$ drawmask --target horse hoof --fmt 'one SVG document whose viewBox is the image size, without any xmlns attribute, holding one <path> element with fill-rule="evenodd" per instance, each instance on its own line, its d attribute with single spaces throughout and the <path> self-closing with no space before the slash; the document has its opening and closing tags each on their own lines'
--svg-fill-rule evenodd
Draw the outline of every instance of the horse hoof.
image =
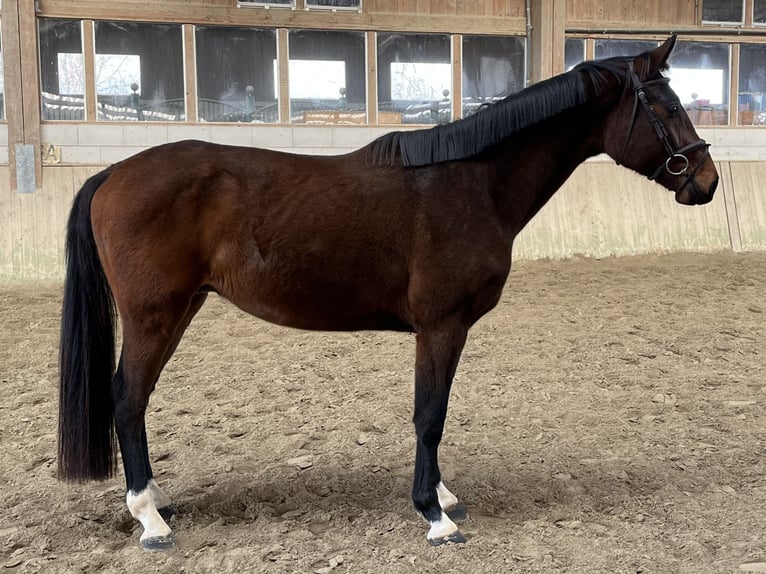
<svg viewBox="0 0 766 574">
<path fill-rule="evenodd" d="M 177 511 L 175 505 L 171 505 L 158 509 L 158 512 L 165 522 L 169 521 L 172 516 L 174 516 Z"/>
<path fill-rule="evenodd" d="M 455 531 L 455 532 L 446 536 L 439 538 L 429 539 L 430 545 L 435 547 L 450 543 L 455 544 L 460 544 L 468 542 L 463 534 L 459 531 Z"/>
<path fill-rule="evenodd" d="M 163 536 L 152 537 L 142 540 L 141 541 L 141 545 L 144 550 L 151 551 L 164 551 L 172 549 L 174 546 L 174 542 L 171 535 Z"/>
<path fill-rule="evenodd" d="M 467 520 L 468 514 L 467 509 L 463 506 L 458 504 L 447 510 L 444 511 L 450 519 L 455 522 Z"/>
</svg>

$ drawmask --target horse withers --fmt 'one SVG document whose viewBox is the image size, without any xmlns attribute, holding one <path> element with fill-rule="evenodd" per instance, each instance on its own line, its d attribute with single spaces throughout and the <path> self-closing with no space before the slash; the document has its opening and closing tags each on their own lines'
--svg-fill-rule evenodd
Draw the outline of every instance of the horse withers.
<svg viewBox="0 0 766 574">
<path fill-rule="evenodd" d="M 622 57 L 582 63 L 570 71 L 516 93 L 468 118 L 428 129 L 390 133 L 347 155 L 315 157 L 189 141 L 160 145 L 116 164 L 89 179 L 76 196 L 68 224 L 60 357 L 59 477 L 72 481 L 109 478 L 116 468 L 116 431 L 127 484 L 127 507 L 144 528 L 140 541 L 145 549 L 169 548 L 174 543 L 166 519 L 172 502 L 152 477 L 145 427 L 145 413 L 151 392 L 185 330 L 212 291 L 257 317 L 288 327 L 319 330 L 392 330 L 416 333 L 414 423 L 417 440 L 412 498 L 415 509 L 431 524 L 426 539 L 433 544 L 465 541 L 453 519 L 466 513 L 441 479 L 437 458 L 453 378 L 470 327 L 497 304 L 511 265 L 512 240 L 584 159 L 602 153 L 671 190 L 680 204 L 704 204 L 711 200 L 719 179 L 713 162 L 663 72 L 676 39 L 672 37 L 657 49 L 629 58 Z M 115 312 L 122 319 L 122 348 L 115 366 Z"/>
</svg>

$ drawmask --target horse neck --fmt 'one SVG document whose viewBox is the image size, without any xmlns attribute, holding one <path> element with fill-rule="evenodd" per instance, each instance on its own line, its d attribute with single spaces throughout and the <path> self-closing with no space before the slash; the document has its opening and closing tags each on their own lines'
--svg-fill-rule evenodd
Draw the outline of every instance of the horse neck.
<svg viewBox="0 0 766 574">
<path fill-rule="evenodd" d="M 497 182 L 491 188 L 499 214 L 514 237 L 550 199 L 577 167 L 589 157 L 603 152 L 602 127 L 605 114 L 601 106 L 586 105 L 559 115 L 524 131 L 500 145 L 490 159 Z"/>
</svg>

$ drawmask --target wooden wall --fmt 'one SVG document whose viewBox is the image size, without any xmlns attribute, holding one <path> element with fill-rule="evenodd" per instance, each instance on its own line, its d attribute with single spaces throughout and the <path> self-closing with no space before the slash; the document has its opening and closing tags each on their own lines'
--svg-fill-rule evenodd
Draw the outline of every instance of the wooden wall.
<svg viewBox="0 0 766 574">
<path fill-rule="evenodd" d="M 589 0 L 566 0 L 567 23 L 568 27 L 574 27 L 592 25 L 602 28 L 616 28 L 622 23 L 629 23 L 633 26 L 655 25 L 664 28 L 671 26 L 688 28 L 696 25 L 698 21 L 697 10 L 698 0 L 643 0 L 639 1 Z"/>
<path fill-rule="evenodd" d="M 521 259 L 560 258 L 581 255 L 598 257 L 679 251 L 704 252 L 727 250 L 766 250 L 766 203 L 763 199 L 762 181 L 766 181 L 766 162 L 721 162 L 717 164 L 722 177 L 717 197 L 707 206 L 689 207 L 677 204 L 671 193 L 641 177 L 610 162 L 585 162 L 516 240 L 514 256 Z M 63 279 L 64 232 L 72 198 L 87 177 L 98 171 L 99 167 L 44 167 L 44 187 L 34 194 L 16 194 L 5 187 L 7 167 L 0 167 L 0 249 L 0 280 Z"/>
</svg>

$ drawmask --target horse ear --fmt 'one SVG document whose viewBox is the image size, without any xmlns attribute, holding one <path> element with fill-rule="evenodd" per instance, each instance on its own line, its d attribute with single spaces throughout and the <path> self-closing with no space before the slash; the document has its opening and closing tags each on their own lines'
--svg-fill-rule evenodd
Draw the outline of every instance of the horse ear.
<svg viewBox="0 0 766 574">
<path fill-rule="evenodd" d="M 650 58 L 649 65 L 652 75 L 657 74 L 668 67 L 667 61 L 676 43 L 677 37 L 676 35 L 672 35 L 660 46 L 653 50 L 649 54 Z"/>
</svg>

